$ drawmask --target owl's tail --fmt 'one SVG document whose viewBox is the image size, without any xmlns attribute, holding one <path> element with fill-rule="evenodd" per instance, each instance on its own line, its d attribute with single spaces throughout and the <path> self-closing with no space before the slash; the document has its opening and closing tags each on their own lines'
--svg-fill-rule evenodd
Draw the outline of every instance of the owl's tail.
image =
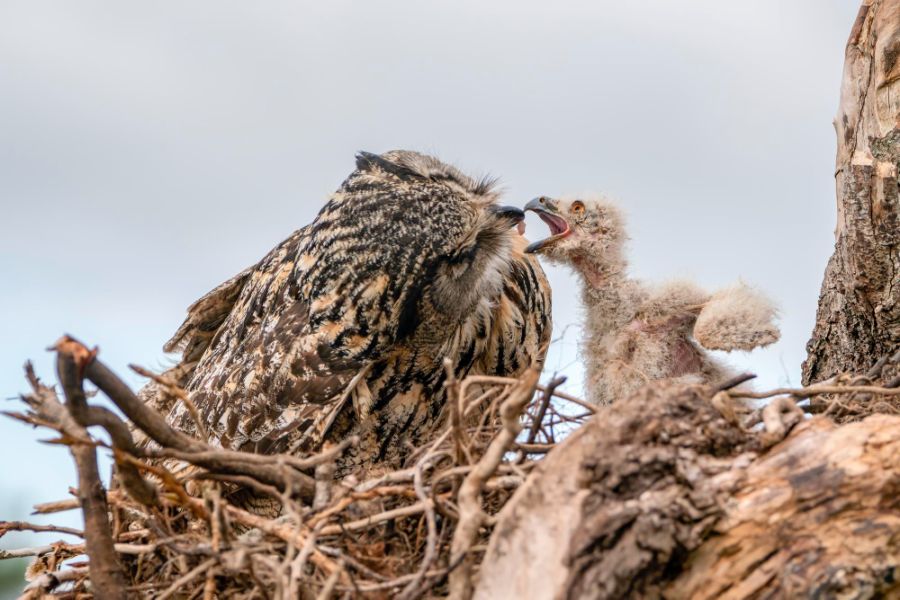
<svg viewBox="0 0 900 600">
<path fill-rule="evenodd" d="M 744 283 L 740 282 L 714 294 L 704 305 L 697 318 L 693 331 L 695 340 L 703 347 L 712 350 L 750 350 L 772 344 L 780 338 L 780 331 L 775 322 L 778 316 L 777 308 L 771 300 L 760 292 Z"/>
</svg>

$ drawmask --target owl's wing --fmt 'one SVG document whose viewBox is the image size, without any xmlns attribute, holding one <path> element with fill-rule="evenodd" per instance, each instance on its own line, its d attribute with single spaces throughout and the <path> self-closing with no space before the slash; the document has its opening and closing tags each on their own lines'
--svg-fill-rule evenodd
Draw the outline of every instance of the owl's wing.
<svg viewBox="0 0 900 600">
<path fill-rule="evenodd" d="M 232 448 L 245 448 L 276 428 L 282 428 L 291 415 L 284 415 L 277 405 L 283 400 L 274 398 L 274 381 L 284 374 L 281 365 L 295 341 L 309 345 L 309 300 L 301 297 L 290 278 L 296 264 L 297 250 L 308 232 L 303 228 L 283 242 L 258 263 L 219 286 L 190 306 L 186 320 L 165 347 L 167 351 L 183 350 L 182 364 L 198 360 L 187 379 L 187 389 L 198 408 L 213 443 Z M 341 369 L 335 369 L 322 358 L 314 376 L 307 375 L 307 396 L 323 394 L 341 384 Z M 176 403 L 169 415 L 169 421 L 183 430 L 196 435 L 196 424 L 183 403 Z M 279 394 L 283 396 L 291 391 L 282 385 Z M 304 421 L 303 415 L 296 415 L 298 424 Z"/>
<path fill-rule="evenodd" d="M 210 345 L 214 336 L 230 313 L 255 267 L 250 267 L 216 287 L 191 305 L 187 310 L 188 314 L 184 322 L 163 348 L 165 352 L 179 352 L 183 355 L 178 363 L 165 371 L 163 375 L 183 386 L 190 380 L 198 361 Z M 162 386 L 152 381 L 141 388 L 138 394 L 143 402 L 158 411 L 168 413 L 177 399 Z M 139 432 L 135 431 L 135 436 L 142 437 Z"/>
<path fill-rule="evenodd" d="M 777 324 L 778 311 L 773 301 L 758 290 L 742 282 L 715 292 L 702 307 L 693 330 L 694 337 L 705 349 L 730 351 L 735 350 L 748 351 L 774 343 L 780 338 L 780 330 Z"/>
<path fill-rule="evenodd" d="M 255 269 L 255 265 L 246 269 L 218 286 L 193 303 L 187 310 L 188 315 L 177 331 L 164 346 L 164 352 L 181 352 L 183 363 L 197 361 L 209 346 L 213 336 L 232 310 L 243 288 Z"/>
</svg>

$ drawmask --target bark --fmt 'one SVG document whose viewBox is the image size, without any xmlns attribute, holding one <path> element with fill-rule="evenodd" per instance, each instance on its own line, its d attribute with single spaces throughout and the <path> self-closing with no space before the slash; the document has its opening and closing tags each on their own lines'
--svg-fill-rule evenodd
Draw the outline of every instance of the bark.
<svg viewBox="0 0 900 600">
<path fill-rule="evenodd" d="M 808 357 L 803 366 L 804 384 L 823 380 L 842 372 L 864 372 L 881 356 L 895 352 L 900 344 L 900 208 L 897 173 L 900 162 L 900 0 L 864 0 L 847 45 L 839 110 L 835 123 L 837 138 L 836 180 L 837 216 L 835 251 L 827 266 L 821 290 L 815 327 L 807 347 Z"/>
<path fill-rule="evenodd" d="M 478 600 L 490 600 L 496 598 L 552 598 L 556 590 L 565 583 L 566 571 L 560 568 L 568 550 L 568 542 L 578 525 L 580 517 L 578 507 L 585 492 L 579 485 L 579 466 L 597 445 L 600 428 L 596 419 L 575 432 L 548 455 L 499 514 L 479 576 L 480 584 L 474 597 Z"/>
<path fill-rule="evenodd" d="M 897 495 L 900 469 L 900 417 L 874 415 L 861 422 L 839 426 L 821 416 L 801 424 L 783 444 L 749 466 L 744 473 L 744 481 L 726 504 L 724 516 L 716 523 L 714 534 L 692 554 L 686 570 L 665 589 L 667 597 L 697 599 L 765 597 L 864 598 L 895 597 L 900 591 L 896 576 L 900 561 L 900 499 Z"/>
<path fill-rule="evenodd" d="M 501 515 L 483 563 L 476 598 L 660 598 L 835 597 L 860 598 L 900 593 L 894 574 L 900 566 L 900 482 L 900 417 L 878 415 L 841 427 L 820 416 L 803 422 L 783 441 L 767 449 L 763 435 L 743 431 L 715 408 L 713 389 L 653 385 L 597 414 L 573 442 L 559 446 L 548 458 L 547 467 L 535 471 Z M 565 471 L 579 472 L 577 490 L 567 490 Z"/>
</svg>

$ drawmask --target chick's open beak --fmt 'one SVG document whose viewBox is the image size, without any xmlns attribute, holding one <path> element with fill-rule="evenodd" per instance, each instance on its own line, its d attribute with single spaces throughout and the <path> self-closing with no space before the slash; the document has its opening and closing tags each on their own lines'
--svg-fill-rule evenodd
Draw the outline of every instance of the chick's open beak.
<svg viewBox="0 0 900 600">
<path fill-rule="evenodd" d="M 549 198 L 541 196 L 530 201 L 524 207 L 525 211 L 533 211 L 549 226 L 551 235 L 545 239 L 537 241 L 529 245 L 524 252 L 528 253 L 537 253 L 544 249 L 553 243 L 569 235 L 571 231 L 567 222 L 558 212 L 558 206 L 557 202 Z"/>
</svg>

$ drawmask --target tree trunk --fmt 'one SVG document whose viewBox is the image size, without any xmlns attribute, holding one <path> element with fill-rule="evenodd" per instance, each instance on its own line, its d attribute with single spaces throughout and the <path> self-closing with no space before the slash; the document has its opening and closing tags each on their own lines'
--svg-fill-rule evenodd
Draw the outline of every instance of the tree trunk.
<svg viewBox="0 0 900 600">
<path fill-rule="evenodd" d="M 839 110 L 835 123 L 837 138 L 836 180 L 837 216 L 835 251 L 827 266 L 821 290 L 815 327 L 807 347 L 808 357 L 803 366 L 803 383 L 820 381 L 842 372 L 864 372 L 881 356 L 895 352 L 900 346 L 900 206 L 897 175 L 900 162 L 900 0 L 864 0 L 847 45 Z"/>
</svg>

